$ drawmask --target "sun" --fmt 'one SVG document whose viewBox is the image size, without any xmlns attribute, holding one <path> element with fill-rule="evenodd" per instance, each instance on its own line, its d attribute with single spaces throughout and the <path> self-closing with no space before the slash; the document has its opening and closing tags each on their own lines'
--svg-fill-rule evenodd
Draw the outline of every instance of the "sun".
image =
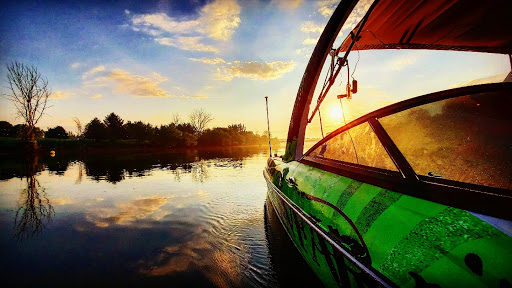
<svg viewBox="0 0 512 288">
<path fill-rule="evenodd" d="M 343 116 L 342 113 L 341 107 L 339 105 L 336 105 L 332 106 L 329 112 L 330 117 L 334 120 L 341 120 Z"/>
</svg>

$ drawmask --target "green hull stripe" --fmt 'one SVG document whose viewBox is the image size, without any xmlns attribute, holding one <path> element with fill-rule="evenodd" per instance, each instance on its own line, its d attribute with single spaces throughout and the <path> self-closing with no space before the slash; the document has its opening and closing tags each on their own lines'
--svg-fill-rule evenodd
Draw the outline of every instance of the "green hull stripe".
<svg viewBox="0 0 512 288">
<path fill-rule="evenodd" d="M 343 209 L 346 205 L 350 199 L 362 185 L 363 183 L 353 180 L 350 184 L 343 192 L 338 200 L 336 204 L 336 206 L 343 210 Z"/>
<path fill-rule="evenodd" d="M 387 209 L 400 199 L 402 195 L 397 193 L 392 193 L 388 190 L 382 189 L 364 208 L 362 212 L 357 219 L 355 223 L 359 230 L 362 235 L 366 234 L 370 227 L 381 215 Z"/>
<path fill-rule="evenodd" d="M 414 197 L 403 196 L 385 211 L 377 218 L 364 236 L 366 242 L 370 251 L 372 251 L 372 263 L 375 268 L 379 267 L 381 263 L 385 261 L 391 251 L 403 238 L 407 236 L 412 229 L 425 218 L 431 217 L 443 210 L 446 206 L 426 201 L 418 201 Z M 417 213 L 421 211 L 424 213 Z"/>
<path fill-rule="evenodd" d="M 456 209 L 449 207 L 440 212 L 436 217 L 428 218 L 420 222 L 391 252 L 387 260 L 380 265 L 379 269 L 396 281 L 399 285 L 407 283 L 410 279 L 410 275 L 404 272 L 403 267 L 407 267 L 408 270 L 419 274 L 426 268 L 432 265 L 442 257 L 447 254 L 456 247 L 468 241 L 487 237 L 487 238 L 499 236 L 497 230 L 488 225 L 466 211 Z"/>
<path fill-rule="evenodd" d="M 510 261 L 506 261 L 504 255 L 508 255 L 512 258 L 512 246 L 507 244 L 509 240 L 507 236 L 497 238 L 482 238 L 477 240 L 469 241 L 457 247 L 444 257 L 429 267 L 424 270 L 421 274 L 424 278 L 437 279 L 436 283 L 444 287 L 488 287 L 487 283 L 494 283 L 493 287 L 499 287 L 499 282 L 500 278 L 504 279 L 512 284 L 512 269 Z M 481 276 L 474 273 L 466 266 L 464 262 L 457 259 L 464 259 L 467 254 L 467 250 L 481 257 L 483 270 Z M 459 266 L 459 270 L 452 270 L 455 263 Z"/>
<path fill-rule="evenodd" d="M 349 200 L 343 211 L 347 216 L 356 221 L 364 209 L 378 194 L 382 189 L 378 187 L 372 186 L 367 184 L 363 184 L 358 190 L 354 197 Z M 355 223 L 357 228 L 360 228 L 357 223 Z"/>
<path fill-rule="evenodd" d="M 321 228 L 341 237 L 343 244 L 354 257 L 360 257 L 365 265 L 369 265 L 400 287 L 411 287 L 431 283 L 451 287 L 478 287 L 482 286 L 497 287 L 509 287 L 512 279 L 512 238 L 469 212 L 384 189 L 295 162 L 285 163 L 278 161 L 276 171 L 290 170 L 280 190 L 302 210 L 316 220 Z M 333 261 L 327 252 L 333 248 L 316 237 L 309 228 L 298 222 L 291 211 L 287 211 L 285 218 L 292 238 L 307 260 L 326 285 L 331 286 L 338 284 L 356 284 L 357 269 L 351 268 L 353 272 L 340 274 L 334 272 L 342 262 Z M 279 175 L 272 178 L 278 187 L 281 179 Z M 363 241 L 356 237 L 356 230 L 362 235 Z M 366 247 L 371 258 L 365 258 Z M 340 271 L 346 271 L 346 267 L 342 266 Z"/>
</svg>

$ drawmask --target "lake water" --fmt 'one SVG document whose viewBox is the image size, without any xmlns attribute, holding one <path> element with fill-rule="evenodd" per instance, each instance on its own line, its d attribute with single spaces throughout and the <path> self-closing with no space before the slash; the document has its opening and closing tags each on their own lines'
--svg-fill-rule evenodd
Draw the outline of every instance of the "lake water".
<svg viewBox="0 0 512 288">
<path fill-rule="evenodd" d="M 74 286 L 80 285 L 111 286 L 222 287 L 292 287 L 308 285 L 322 286 L 288 238 L 272 208 L 267 206 L 266 185 L 262 173 L 269 152 L 255 148 L 235 148 L 225 150 L 191 151 L 176 153 L 144 154 L 122 153 L 73 156 L 59 154 L 29 161 L 14 159 L 3 160 L 0 166 L 0 218 L 1 276 L 4 283 L 16 283 L 16 287 L 66 284 Z"/>
</svg>

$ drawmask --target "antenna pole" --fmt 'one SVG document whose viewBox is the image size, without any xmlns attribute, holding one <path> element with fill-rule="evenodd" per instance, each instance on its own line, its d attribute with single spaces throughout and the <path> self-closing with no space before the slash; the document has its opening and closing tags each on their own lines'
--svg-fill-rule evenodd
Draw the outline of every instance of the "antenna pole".
<svg viewBox="0 0 512 288">
<path fill-rule="evenodd" d="M 266 104 L 267 120 L 267 127 L 268 131 L 267 129 L 268 134 L 269 144 L 270 157 L 272 157 L 271 143 L 270 132 L 269 123 L 268 106 L 268 96 L 265 96 Z"/>
</svg>

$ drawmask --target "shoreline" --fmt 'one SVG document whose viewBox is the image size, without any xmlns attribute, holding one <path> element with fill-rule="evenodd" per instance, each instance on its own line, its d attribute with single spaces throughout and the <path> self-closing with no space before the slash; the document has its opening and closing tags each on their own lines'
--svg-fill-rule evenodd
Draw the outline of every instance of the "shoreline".
<svg viewBox="0 0 512 288">
<path fill-rule="evenodd" d="M 204 152 L 213 151 L 217 151 L 233 149 L 258 149 L 268 151 L 268 145 L 260 144 L 237 145 L 221 146 L 217 145 L 213 146 L 174 147 L 147 143 L 139 143 L 130 140 L 104 141 L 99 142 L 86 140 L 79 140 L 43 139 L 38 141 L 38 145 L 37 156 L 44 156 L 49 155 L 51 151 L 55 151 L 55 155 L 104 154 L 149 154 L 172 153 L 184 153 L 196 150 Z M 6 138 L 0 138 L 0 156 L 5 157 L 15 157 L 26 156 L 26 152 L 22 139 Z M 272 148 L 280 148 L 280 141 L 272 142 Z"/>
</svg>

